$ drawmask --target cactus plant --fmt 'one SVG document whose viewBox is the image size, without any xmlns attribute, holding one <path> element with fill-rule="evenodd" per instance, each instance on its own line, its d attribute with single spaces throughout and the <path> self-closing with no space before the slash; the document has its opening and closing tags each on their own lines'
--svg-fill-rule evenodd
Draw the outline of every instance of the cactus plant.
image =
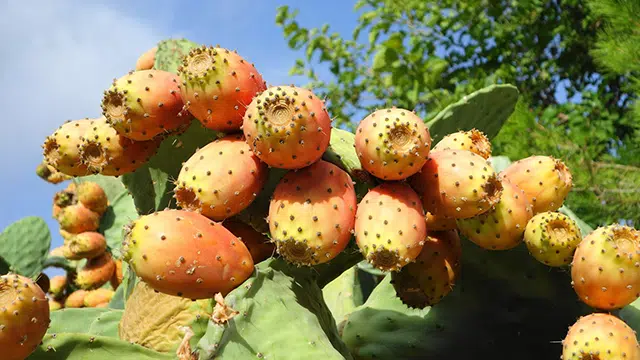
<svg viewBox="0 0 640 360">
<path fill-rule="evenodd" d="M 21 219 L 8 226 L 0 235 L 0 256 L 9 266 L 8 270 L 27 277 L 32 277 L 38 274 L 43 270 L 45 262 L 47 258 L 51 242 L 51 235 L 48 226 L 44 220 L 39 217 L 30 216 Z"/>
</svg>

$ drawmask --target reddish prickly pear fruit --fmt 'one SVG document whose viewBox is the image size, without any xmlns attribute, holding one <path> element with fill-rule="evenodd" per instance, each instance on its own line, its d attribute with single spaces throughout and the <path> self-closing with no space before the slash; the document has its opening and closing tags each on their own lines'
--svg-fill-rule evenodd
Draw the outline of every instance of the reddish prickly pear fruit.
<svg viewBox="0 0 640 360">
<path fill-rule="evenodd" d="M 562 342 L 563 348 L 561 360 L 582 360 L 591 359 L 595 360 L 600 359 L 604 360 L 625 359 L 631 360 L 640 359 L 640 348 L 634 330 L 622 320 L 612 315 L 603 313 L 595 313 L 581 317 L 571 326 L 565 338 Z"/>
<path fill-rule="evenodd" d="M 81 158 L 91 173 L 109 176 L 119 176 L 127 173 L 131 173 L 143 165 L 156 153 L 161 142 L 161 138 L 156 138 L 146 141 L 134 141 L 120 134 L 111 126 L 107 122 L 103 117 L 94 121 L 86 134 L 85 139 L 81 147 Z"/>
<path fill-rule="evenodd" d="M 28 357 L 40 343 L 48 328 L 50 321 L 50 313 L 48 301 L 43 290 L 30 279 L 16 274 L 8 274 L 0 276 L 0 349 L 2 349 L 2 359 L 11 360 L 22 360 Z"/>
<path fill-rule="evenodd" d="M 425 163 L 430 150 L 432 140 L 428 129 L 421 118 L 409 110 L 394 107 L 375 111 L 363 119 L 359 124 L 355 133 L 355 147 L 357 155 L 364 169 L 371 174 L 381 179 L 388 180 L 402 180 L 418 172 Z"/>
<path fill-rule="evenodd" d="M 582 301 L 593 308 L 607 310 L 622 308 L 636 300 L 640 295 L 640 272 L 637 268 L 640 264 L 640 231 L 631 227 L 615 224 L 604 227 L 600 227 L 585 237 L 579 244 L 574 254 L 571 267 L 572 285 L 578 296 Z"/>
<path fill-rule="evenodd" d="M 196 211 L 211 219 L 219 221 L 237 214 L 246 208 L 252 203 L 267 181 L 268 173 L 268 167 L 252 152 L 241 134 L 233 134 L 213 141 L 197 151 L 184 163 L 176 181 L 175 196 L 178 206 L 186 210 Z"/>
<path fill-rule="evenodd" d="M 421 251 L 427 234 L 425 215 L 420 199 L 413 189 L 407 184 L 402 182 L 383 183 L 372 189 L 364 196 L 358 205 L 356 214 L 355 229 L 356 242 L 366 260 L 375 267 L 384 271 L 397 271 L 409 263 L 415 260 Z"/>
<path fill-rule="evenodd" d="M 65 299 L 64 306 L 66 308 L 80 308 L 84 307 L 84 300 L 85 296 L 89 293 L 85 290 L 77 290 L 68 295 L 69 296 Z"/>
<path fill-rule="evenodd" d="M 154 47 L 146 51 L 137 59 L 135 69 L 136 71 L 145 70 L 149 70 L 153 68 L 155 61 L 155 57 L 158 47 L 154 45 Z"/>
<path fill-rule="evenodd" d="M 331 133 L 331 120 L 322 100 L 317 97 L 309 90 L 292 86 L 278 86 L 269 88 L 254 98 L 249 105 L 245 114 L 242 128 L 246 139 L 255 154 L 264 162 L 273 167 L 288 169 L 298 169 L 310 165 L 320 159 L 329 145 Z"/>
<path fill-rule="evenodd" d="M 69 239 L 65 240 L 64 251 L 64 257 L 71 260 L 90 259 L 97 257 L 105 253 L 107 246 L 106 240 L 102 234 L 94 231 L 87 231 L 73 236 Z"/>
<path fill-rule="evenodd" d="M 43 154 L 46 162 L 60 172 L 70 176 L 84 176 L 90 173 L 85 165 L 81 162 L 80 147 L 82 143 L 86 132 L 89 129 L 92 119 L 86 119 L 67 121 L 62 125 L 51 135 L 47 137 L 43 145 Z"/>
<path fill-rule="evenodd" d="M 60 210 L 57 219 L 60 225 L 60 229 L 73 234 L 77 234 L 88 231 L 95 231 L 99 228 L 100 222 L 100 215 L 88 209 L 83 204 L 72 204 Z"/>
<path fill-rule="evenodd" d="M 289 171 L 280 181 L 276 187 L 271 199 L 268 218 L 272 241 L 276 244 L 278 253 L 289 262 L 298 265 L 309 266 L 328 262 L 344 250 L 350 239 L 354 224 L 357 204 L 356 195 L 352 180 L 346 172 L 335 165 L 324 160 L 320 160 L 307 167 L 296 171 Z"/>
<path fill-rule="evenodd" d="M 241 129 L 246 108 L 256 94 L 266 89 L 266 85 L 261 75 L 254 66 L 236 53 L 223 48 L 202 46 L 191 50 L 184 58 L 183 63 L 178 69 L 180 84 L 181 95 L 188 111 L 206 127 L 213 130 L 224 132 L 233 132 Z"/>
<path fill-rule="evenodd" d="M 445 215 L 435 216 L 427 211 L 426 216 L 426 226 L 429 231 L 441 231 L 457 229 L 457 223 L 455 218 L 449 217 Z"/>
<path fill-rule="evenodd" d="M 83 182 L 77 186 L 76 194 L 78 202 L 82 203 L 85 207 L 97 213 L 102 216 L 106 210 L 109 204 L 108 199 L 106 194 L 100 185 L 94 182 Z"/>
<path fill-rule="evenodd" d="M 110 88 L 104 92 L 102 103 L 103 114 L 107 121 L 118 133 L 127 138 L 138 141 L 150 140 L 159 135 L 177 130 L 189 124 L 191 117 L 182 112 L 184 105 L 181 98 L 178 84 L 179 78 L 174 74 L 166 71 L 149 69 L 131 72 L 115 80 Z"/>
<path fill-rule="evenodd" d="M 502 185 L 491 165 L 481 156 L 466 150 L 440 150 L 430 152 L 426 162 L 420 172 L 410 178 L 410 182 L 418 194 L 422 196 L 423 208 L 435 216 L 449 216 L 457 219 L 473 217 L 487 211 L 499 201 L 502 190 Z"/>
<path fill-rule="evenodd" d="M 64 295 L 64 291 L 67 285 L 67 280 L 66 276 L 62 275 L 58 275 L 51 278 L 50 281 L 49 293 L 51 294 L 54 299 L 59 299 L 63 297 Z"/>
<path fill-rule="evenodd" d="M 123 279 L 122 260 L 116 259 L 118 260 L 114 260 L 116 266 L 115 269 L 114 273 L 111 279 L 110 278 L 110 283 L 114 290 L 118 288 L 118 286 L 122 283 Z"/>
<path fill-rule="evenodd" d="M 212 298 L 217 292 L 225 295 L 249 278 L 254 270 L 254 264 L 247 247 L 223 226 L 195 212 L 169 209 L 142 216 L 128 226 L 123 245 L 124 258 L 140 278 L 150 286 L 159 292 L 193 299 Z"/>
<path fill-rule="evenodd" d="M 49 299 L 48 302 L 50 312 L 53 311 L 62 309 L 64 307 L 63 303 L 57 300 L 51 299 Z"/>
<path fill-rule="evenodd" d="M 567 265 L 571 263 L 575 251 L 582 238 L 580 230 L 576 223 L 570 218 L 562 213 L 552 212 L 544 212 L 536 215 L 527 223 L 524 235 L 524 241 L 531 255 L 540 262 L 549 266 L 557 267 Z"/>
<path fill-rule="evenodd" d="M 86 264 L 77 271 L 77 275 L 75 282 L 78 287 L 84 290 L 90 290 L 102 287 L 106 283 L 111 279 L 115 271 L 115 264 L 110 253 L 105 251 L 102 255 L 88 260 Z"/>
<path fill-rule="evenodd" d="M 572 187 L 572 175 L 567 167 L 561 160 L 548 156 L 532 156 L 519 160 L 513 163 L 503 170 L 500 175 L 506 178 L 523 190 L 532 204 L 534 215 L 543 212 L 550 211 L 554 211 L 561 207 Z"/>
<path fill-rule="evenodd" d="M 112 289 L 101 288 L 89 291 L 84 298 L 84 307 L 96 307 L 101 304 L 110 302 L 113 297 L 115 293 Z"/>
<path fill-rule="evenodd" d="M 471 218 L 459 219 L 457 221 L 458 229 L 460 233 L 479 246 L 485 249 L 492 250 L 506 250 L 514 248 L 521 243 L 528 221 L 533 217 L 532 208 L 523 191 L 513 184 L 503 179 L 500 200 L 487 211 Z"/>
<path fill-rule="evenodd" d="M 246 245 L 250 253 L 255 264 L 265 260 L 273 256 L 276 251 L 275 245 L 264 235 L 257 231 L 252 227 L 236 219 L 231 218 L 224 221 L 222 225 Z"/>
<path fill-rule="evenodd" d="M 477 154 L 485 159 L 489 159 L 492 153 L 491 144 L 487 136 L 481 131 L 474 128 L 468 131 L 460 131 L 446 135 L 433 147 L 433 151 L 444 150 L 467 150 Z"/>
<path fill-rule="evenodd" d="M 403 303 L 412 308 L 423 308 L 437 304 L 447 295 L 451 292 L 460 274 L 462 253 L 459 235 L 456 230 L 447 230 L 449 231 L 433 232 L 429 231 L 421 251 L 415 261 L 405 266 L 398 272 L 392 272 L 392 283 L 398 296 Z"/>
</svg>

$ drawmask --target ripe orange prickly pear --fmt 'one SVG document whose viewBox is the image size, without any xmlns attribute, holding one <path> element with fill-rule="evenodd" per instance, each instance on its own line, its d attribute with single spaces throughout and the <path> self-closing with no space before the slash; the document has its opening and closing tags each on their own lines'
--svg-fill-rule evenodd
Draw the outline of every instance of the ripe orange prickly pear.
<svg viewBox="0 0 640 360">
<path fill-rule="evenodd" d="M 84 307 L 96 307 L 100 304 L 107 303 L 111 300 L 115 293 L 112 289 L 101 288 L 89 291 L 84 298 Z"/>
<path fill-rule="evenodd" d="M 247 141 L 256 155 L 264 162 L 273 167 L 288 169 L 297 169 L 308 166 L 320 159 L 329 145 L 331 134 L 331 118 L 326 110 L 324 102 L 307 89 L 290 86 L 278 86 L 269 88 L 254 98 L 249 105 L 245 114 L 242 128 Z"/>
<path fill-rule="evenodd" d="M 457 223 L 455 218 L 449 217 L 445 215 L 439 216 L 435 216 L 427 211 L 426 216 L 426 226 L 429 231 L 441 231 L 457 229 Z"/>
<path fill-rule="evenodd" d="M 62 309 L 64 307 L 63 303 L 57 300 L 51 299 L 49 299 L 48 302 L 50 312 L 53 311 Z"/>
<path fill-rule="evenodd" d="M 111 279 L 110 278 L 110 283 L 114 290 L 118 288 L 118 286 L 122 283 L 123 279 L 122 260 L 118 259 L 114 260 L 116 267 L 113 275 Z"/>
<path fill-rule="evenodd" d="M 274 255 L 276 248 L 274 244 L 270 241 L 268 237 L 255 230 L 254 228 L 236 219 L 232 218 L 224 221 L 222 225 L 246 245 L 250 253 L 255 264 L 256 264 Z"/>
<path fill-rule="evenodd" d="M 94 182 L 83 182 L 77 186 L 76 193 L 77 200 L 81 203 L 87 208 L 97 213 L 102 216 L 106 210 L 109 204 L 108 199 L 106 194 L 100 185 Z"/>
<path fill-rule="evenodd" d="M 430 152 L 427 161 L 420 172 L 410 178 L 411 185 L 422 198 L 424 209 L 435 216 L 449 216 L 457 219 L 473 217 L 487 211 L 499 201 L 502 190 L 502 185 L 491 165 L 481 156 L 466 150 L 439 150 Z"/>
<path fill-rule="evenodd" d="M 57 218 L 59 215 L 62 209 L 70 205 L 77 203 L 77 200 L 75 192 L 75 186 L 71 192 L 68 188 L 64 190 L 56 192 L 53 199 L 53 203 L 52 214 L 53 218 Z"/>
<path fill-rule="evenodd" d="M 537 260 L 547 265 L 556 267 L 570 264 L 573 258 L 574 253 L 578 245 L 582 240 L 580 229 L 572 219 L 562 213 L 552 212 L 544 212 L 536 215 L 528 222 L 525 229 L 524 238 L 525 243 L 531 255 Z"/>
<path fill-rule="evenodd" d="M 117 176 L 133 172 L 144 164 L 156 153 L 161 142 L 161 138 L 156 138 L 146 141 L 134 141 L 120 134 L 111 126 L 107 122 L 104 118 L 94 120 L 92 125 L 86 134 L 85 139 L 81 147 L 81 158 L 91 173 L 109 176 Z"/>
<path fill-rule="evenodd" d="M 159 135 L 178 130 L 190 123 L 191 117 L 183 113 L 183 104 L 178 83 L 179 79 L 177 75 L 166 71 L 150 69 L 131 72 L 115 80 L 110 88 L 104 92 L 102 103 L 103 114 L 109 124 L 111 124 L 118 133 L 127 138 L 139 141 L 150 140 Z"/>
<path fill-rule="evenodd" d="M 572 175 L 567 167 L 561 160 L 548 156 L 532 156 L 519 160 L 513 163 L 503 170 L 500 175 L 506 178 L 523 190 L 532 204 L 534 215 L 547 211 L 554 211 L 561 207 L 565 199 L 572 187 Z"/>
<path fill-rule="evenodd" d="M 459 235 L 456 230 L 437 232 L 428 232 L 423 248 L 415 261 L 403 267 L 400 271 L 392 273 L 392 283 L 398 296 L 405 305 L 414 308 L 422 308 L 435 305 L 453 290 L 455 283 L 459 277 L 461 268 L 461 247 Z"/>
<path fill-rule="evenodd" d="M 260 73 L 256 70 L 255 66 L 236 53 L 223 48 L 202 46 L 197 48 L 191 49 L 178 70 L 180 82 L 181 97 L 189 112 L 206 127 L 213 130 L 224 132 L 231 132 L 242 129 L 243 119 L 247 106 L 258 93 L 266 89 L 266 85 Z"/>
<path fill-rule="evenodd" d="M 616 224 L 596 229 L 582 240 L 575 251 L 571 267 L 572 285 L 578 296 L 583 302 L 592 307 L 599 309 L 608 310 L 621 308 L 635 301 L 640 295 L 640 272 L 638 268 L 640 261 L 640 231 L 631 227 Z"/>
<path fill-rule="evenodd" d="M 86 132 L 89 128 L 92 120 L 87 118 L 87 119 L 68 121 L 59 127 L 53 134 L 48 136 L 43 145 L 44 150 L 43 154 L 46 162 L 60 172 L 70 176 L 84 176 L 90 173 L 85 165 L 81 162 L 80 148 Z"/>
<path fill-rule="evenodd" d="M 148 215 L 144 215 L 130 224 L 123 243 L 124 260 L 128 262 L 137 275 L 145 282 L 159 292 L 193 299 L 212 298 L 217 292 L 225 295 L 250 277 L 254 269 L 254 264 L 247 247 L 223 226 L 195 212 L 180 210 L 168 209 Z"/>
<path fill-rule="evenodd" d="M 85 265 L 77 271 L 77 276 L 75 282 L 77 286 L 84 290 L 89 290 L 99 288 L 109 281 L 115 271 L 115 264 L 110 253 L 105 251 L 103 254 L 95 258 L 89 259 Z"/>
<path fill-rule="evenodd" d="M 73 235 L 70 239 L 65 240 L 64 251 L 64 257 L 71 260 L 90 259 L 100 256 L 106 251 L 107 245 L 106 240 L 102 234 L 92 231 L 88 231 Z"/>
<path fill-rule="evenodd" d="M 46 332 L 50 321 L 50 313 L 48 300 L 40 287 L 30 279 L 16 274 L 0 275 L 0 349 L 2 349 L 2 359 L 11 360 L 22 360 L 28 357 L 40 343 Z"/>
<path fill-rule="evenodd" d="M 298 265 L 309 266 L 324 263 L 334 258 L 345 249 L 350 239 L 355 220 L 357 201 L 352 181 L 348 174 L 337 166 L 324 160 L 319 160 L 310 166 L 294 171 L 289 171 L 280 181 L 276 187 L 271 199 L 268 218 L 272 241 L 276 244 L 278 253 L 288 262 Z"/>
<path fill-rule="evenodd" d="M 154 47 L 146 51 L 137 59 L 135 69 L 136 71 L 145 70 L 149 70 L 153 68 L 155 61 L 155 57 L 158 47 L 154 45 Z"/>
<path fill-rule="evenodd" d="M 67 280 L 66 276 L 62 275 L 58 275 L 51 278 L 50 283 L 49 292 L 55 300 L 56 299 L 61 299 L 64 295 L 64 291 L 67 285 Z"/>
<path fill-rule="evenodd" d="M 602 313 L 595 313 L 581 317 L 571 326 L 565 338 L 562 342 L 563 348 L 561 360 L 584 360 L 591 359 L 595 360 L 599 359 L 604 360 L 624 359 L 633 360 L 640 359 L 640 347 L 633 329 L 623 321 L 613 315 Z"/>
<path fill-rule="evenodd" d="M 468 131 L 460 131 L 446 135 L 433 147 L 434 151 L 451 149 L 449 150 L 467 150 L 477 154 L 485 159 L 489 159 L 492 153 L 491 144 L 487 136 L 481 131 L 474 128 Z"/>
<path fill-rule="evenodd" d="M 358 157 L 364 169 L 371 174 L 381 179 L 388 180 L 402 180 L 418 172 L 425 163 L 431 147 L 431 139 L 429 131 L 422 119 L 409 110 L 394 107 L 375 111 L 363 119 L 359 124 L 355 133 L 355 146 Z"/>
<path fill-rule="evenodd" d="M 211 219 L 220 221 L 237 214 L 246 208 L 252 203 L 267 181 L 268 173 L 268 167 L 253 153 L 241 134 L 233 134 L 213 141 L 197 151 L 184 163 L 176 181 L 175 196 L 178 206 L 186 210 L 196 211 Z"/>
<path fill-rule="evenodd" d="M 60 229 L 73 234 L 77 234 L 88 231 L 95 231 L 99 228 L 101 216 L 98 214 L 88 209 L 80 203 L 68 206 L 62 209 L 58 215 L 57 219 L 60 225 Z"/>
<path fill-rule="evenodd" d="M 358 205 L 356 214 L 355 229 L 356 242 L 366 260 L 375 267 L 384 271 L 397 271 L 409 263 L 415 260 L 422 249 L 427 233 L 425 214 L 418 196 L 407 183 L 400 182 L 383 183 L 372 189 L 364 196 Z"/>
<path fill-rule="evenodd" d="M 77 290 L 68 295 L 70 296 L 68 296 L 65 300 L 64 305 L 65 308 L 80 308 L 84 307 L 84 300 L 85 296 L 89 293 L 85 290 Z"/>
<path fill-rule="evenodd" d="M 458 229 L 462 235 L 466 237 L 477 245 L 485 249 L 492 250 L 506 250 L 514 248 L 521 243 L 528 221 L 533 217 L 532 208 L 523 191 L 503 178 L 502 183 L 502 192 L 499 201 L 488 211 L 471 218 L 461 219 L 457 220 Z"/>
</svg>

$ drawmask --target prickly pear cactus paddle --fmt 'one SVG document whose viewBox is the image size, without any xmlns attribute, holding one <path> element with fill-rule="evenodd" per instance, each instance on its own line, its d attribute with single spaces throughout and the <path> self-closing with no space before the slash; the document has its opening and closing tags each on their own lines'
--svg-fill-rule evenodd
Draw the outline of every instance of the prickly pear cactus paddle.
<svg viewBox="0 0 640 360">
<path fill-rule="evenodd" d="M 9 270 L 25 277 L 33 277 L 39 274 L 43 270 L 45 262 L 47 258 L 51 243 L 51 235 L 47 224 L 41 217 L 30 216 L 21 219 L 8 226 L 0 235 L 0 256 L 9 266 Z"/>
<path fill-rule="evenodd" d="M 189 40 L 182 38 L 184 39 L 171 39 L 160 41 L 157 45 L 157 49 L 155 55 L 154 69 L 163 70 L 177 74 L 177 69 L 182 63 L 182 57 L 187 54 L 190 50 L 199 46 L 198 44 Z"/>
<path fill-rule="evenodd" d="M 47 335 L 63 333 L 84 333 L 92 335 L 104 336 L 118 338 L 118 325 L 123 315 L 123 311 L 101 308 L 68 308 L 57 311 L 51 312 L 51 323 L 47 332 Z"/>
<path fill-rule="evenodd" d="M 346 316 L 356 309 L 356 308 L 364 303 L 363 292 L 360 283 L 358 268 L 354 266 L 344 272 L 338 277 L 326 285 L 322 290 L 323 297 L 337 324 L 345 320 Z"/>
</svg>

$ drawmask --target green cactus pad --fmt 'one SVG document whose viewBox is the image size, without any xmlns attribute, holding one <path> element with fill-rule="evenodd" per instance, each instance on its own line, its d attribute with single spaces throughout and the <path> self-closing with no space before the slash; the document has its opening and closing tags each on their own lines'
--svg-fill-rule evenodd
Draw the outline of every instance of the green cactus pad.
<svg viewBox="0 0 640 360">
<path fill-rule="evenodd" d="M 33 278 L 42 272 L 51 244 L 51 235 L 47 224 L 44 219 L 34 216 L 30 216 L 21 219 L 9 225 L 0 235 L 0 256 L 9 266 L 9 270 L 24 276 Z"/>
<path fill-rule="evenodd" d="M 103 308 L 64 308 L 51 313 L 51 322 L 47 334 L 66 333 L 80 333 L 118 338 L 118 325 L 123 315 L 123 311 Z"/>
<path fill-rule="evenodd" d="M 157 44 L 157 51 L 155 56 L 154 69 L 177 73 L 177 69 L 182 63 L 182 58 L 192 49 L 199 46 L 198 44 L 186 39 L 169 39 L 161 41 Z"/>
<path fill-rule="evenodd" d="M 49 256 L 45 260 L 43 264 L 43 268 L 54 267 L 63 269 L 67 271 L 74 271 L 77 269 L 79 261 L 75 260 L 69 260 L 63 257 L 59 256 Z"/>
<path fill-rule="evenodd" d="M 640 333 L 640 297 L 632 303 L 617 311 L 614 311 L 613 314 L 617 316 L 631 327 L 636 333 Z"/>
<path fill-rule="evenodd" d="M 358 268 L 354 266 L 345 271 L 338 277 L 326 285 L 322 290 L 323 297 L 337 324 L 341 323 L 351 312 L 364 303 L 363 295 L 358 274 Z"/>
<path fill-rule="evenodd" d="M 514 111 L 519 97 L 519 92 L 515 86 L 508 84 L 494 84 L 467 95 L 457 102 L 449 105 L 427 123 L 434 144 L 448 134 L 461 130 L 480 129 L 490 140 L 497 135 L 502 126 Z"/>
</svg>

